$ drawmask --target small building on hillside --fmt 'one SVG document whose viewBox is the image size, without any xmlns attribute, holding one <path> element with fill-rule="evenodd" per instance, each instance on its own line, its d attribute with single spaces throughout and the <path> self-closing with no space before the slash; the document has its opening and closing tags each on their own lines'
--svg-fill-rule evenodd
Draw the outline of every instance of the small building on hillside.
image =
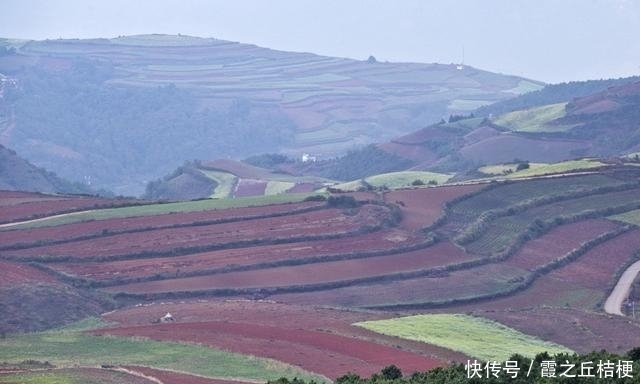
<svg viewBox="0 0 640 384">
<path fill-rule="evenodd" d="M 167 323 L 174 322 L 175 320 L 171 313 L 167 312 L 164 316 L 160 318 L 160 322 L 163 323 Z"/>
</svg>

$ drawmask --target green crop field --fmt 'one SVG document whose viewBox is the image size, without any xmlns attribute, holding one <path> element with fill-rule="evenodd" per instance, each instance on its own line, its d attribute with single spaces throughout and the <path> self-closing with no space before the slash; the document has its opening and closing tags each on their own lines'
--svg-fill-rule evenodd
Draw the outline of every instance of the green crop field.
<svg viewBox="0 0 640 384">
<path fill-rule="evenodd" d="M 295 186 L 295 183 L 291 182 L 282 181 L 278 181 L 272 180 L 273 181 L 268 181 L 265 190 L 264 195 L 275 195 L 284 193 L 291 188 Z"/>
<path fill-rule="evenodd" d="M 4 230 L 53 226 L 88 221 L 130 217 L 158 215 L 162 214 L 192 212 L 197 211 L 243 207 L 268 205 L 295 202 L 299 202 L 312 195 L 312 193 L 290 193 L 267 196 L 245 197 L 230 199 L 207 199 L 191 201 L 170 203 L 159 203 L 128 207 L 100 209 L 93 210 L 54 216 L 33 221 L 2 228 L 0 230 Z"/>
<path fill-rule="evenodd" d="M 334 188 L 343 191 L 357 191 L 361 189 L 362 188 L 366 188 L 366 186 L 363 180 L 359 179 L 359 180 L 352 181 L 338 184 L 332 186 L 332 188 Z"/>
<path fill-rule="evenodd" d="M 250 380 L 272 380 L 281 377 L 302 377 L 320 379 L 300 369 L 278 361 L 232 353 L 196 345 L 119 337 L 103 336 L 94 336 L 74 331 L 51 331 L 39 333 L 16 335 L 11 335 L 0 341 L 0 361 L 15 364 L 28 360 L 47 361 L 56 366 L 66 367 L 81 366 L 98 366 L 102 364 L 121 365 L 140 365 L 185 372 L 213 378 L 232 378 Z"/>
<path fill-rule="evenodd" d="M 508 92 L 516 94 L 521 94 L 525 93 L 539 90 L 543 88 L 540 84 L 538 84 L 525 80 L 520 80 L 515 88 L 506 91 Z"/>
<path fill-rule="evenodd" d="M 24 372 L 9 374 L 0 374 L 0 384 L 14 384 L 18 383 L 23 384 L 108 384 L 129 383 L 137 379 L 124 372 L 120 372 L 112 370 L 71 368 L 65 369 L 58 369 L 43 371 Z M 151 383 L 152 381 L 139 378 L 135 383 Z"/>
<path fill-rule="evenodd" d="M 237 177 L 230 173 L 218 171 L 204 170 L 200 171 L 209 178 L 213 180 L 217 183 L 217 187 L 215 188 L 214 193 L 209 197 L 213 198 L 224 199 L 232 196 L 234 188 L 237 182 Z"/>
<path fill-rule="evenodd" d="M 609 216 L 608 219 L 617 221 L 621 221 L 627 223 L 640 226 L 640 210 L 635 210 L 631 211 L 625 212 L 617 215 Z"/>
<path fill-rule="evenodd" d="M 530 177 L 551 174 L 556 174 L 565 173 L 578 170 L 584 170 L 601 167 L 607 165 L 599 161 L 588 159 L 573 160 L 556 163 L 529 163 L 529 168 L 520 171 L 516 171 L 518 164 L 514 163 L 497 165 L 485 166 L 478 169 L 479 172 L 489 176 L 502 176 L 498 178 L 517 178 Z"/>
<path fill-rule="evenodd" d="M 525 334 L 496 322 L 481 318 L 460 314 L 433 314 L 431 315 L 420 315 L 384 320 L 356 323 L 355 325 L 383 334 L 428 343 L 461 352 L 472 357 L 487 361 L 504 361 L 516 353 L 529 357 L 533 357 L 538 353 L 546 351 L 552 354 L 572 351 L 564 346 L 544 341 L 538 338 Z"/>
<path fill-rule="evenodd" d="M 376 175 L 365 178 L 366 182 L 375 187 L 380 187 L 385 186 L 391 189 L 400 188 L 411 186 L 414 181 L 418 180 L 422 181 L 425 185 L 432 181 L 436 182 L 438 184 L 446 183 L 453 175 L 439 173 L 418 171 L 404 171 L 402 172 L 395 172 Z"/>
<path fill-rule="evenodd" d="M 561 125 L 549 124 L 551 121 L 565 116 L 565 108 L 567 103 L 559 103 L 520 111 L 515 111 L 500 116 L 493 120 L 494 123 L 513 131 L 524 132 L 559 132 L 566 131 L 574 127 L 570 125 Z"/>
</svg>

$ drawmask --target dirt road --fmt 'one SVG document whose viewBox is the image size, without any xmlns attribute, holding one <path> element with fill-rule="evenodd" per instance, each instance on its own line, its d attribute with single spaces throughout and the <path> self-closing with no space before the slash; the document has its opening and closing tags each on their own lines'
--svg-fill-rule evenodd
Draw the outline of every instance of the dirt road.
<svg viewBox="0 0 640 384">
<path fill-rule="evenodd" d="M 634 280 L 640 271 L 640 261 L 637 261 L 625 270 L 611 293 L 605 302 L 604 307 L 605 312 L 612 314 L 623 316 L 622 310 L 621 309 L 624 301 L 628 296 Z"/>
</svg>

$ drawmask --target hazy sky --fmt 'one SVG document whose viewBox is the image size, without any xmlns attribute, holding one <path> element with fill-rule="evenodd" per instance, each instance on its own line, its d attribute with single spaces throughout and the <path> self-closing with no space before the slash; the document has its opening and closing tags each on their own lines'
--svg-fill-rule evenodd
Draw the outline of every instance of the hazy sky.
<svg viewBox="0 0 640 384">
<path fill-rule="evenodd" d="M 319 54 L 364 59 L 373 54 L 378 60 L 452 63 L 461 61 L 464 47 L 465 64 L 493 71 L 518 75 L 549 82 L 618 77 L 640 74 L 640 0 L 311 0 L 116 0 L 102 1 L 80 0 L 0 0 L 0 37 L 39 39 L 104 37 L 148 33 L 184 34 L 243 42 L 281 50 L 314 52 Z"/>
</svg>

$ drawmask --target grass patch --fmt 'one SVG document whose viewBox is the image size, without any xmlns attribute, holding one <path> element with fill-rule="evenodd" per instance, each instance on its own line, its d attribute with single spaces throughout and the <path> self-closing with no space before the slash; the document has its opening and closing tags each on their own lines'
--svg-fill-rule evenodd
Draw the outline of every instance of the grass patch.
<svg viewBox="0 0 640 384">
<path fill-rule="evenodd" d="M 436 182 L 438 184 L 442 184 L 448 181 L 453 176 L 451 175 L 438 173 L 418 171 L 404 171 L 400 172 L 395 172 L 376 175 L 365 178 L 366 182 L 375 187 L 380 187 L 385 186 L 391 189 L 400 188 L 411 186 L 414 181 L 418 180 L 422 181 L 425 185 L 432 181 Z"/>
<path fill-rule="evenodd" d="M 554 343 L 546 342 L 536 337 L 525 334 L 496 322 L 481 318 L 460 314 L 434 314 L 430 315 L 420 315 L 384 320 L 364 322 L 353 324 L 382 334 L 428 343 L 461 352 L 467 355 L 487 361 L 506 361 L 514 352 L 529 357 L 533 357 L 538 353 L 546 351 L 552 354 L 572 351 L 565 347 Z"/>
<path fill-rule="evenodd" d="M 288 190 L 295 186 L 295 183 L 291 182 L 279 181 L 268 181 L 265 190 L 264 195 L 276 195 L 284 193 Z"/>
<path fill-rule="evenodd" d="M 640 226 L 640 210 L 634 210 L 632 211 L 624 212 L 624 213 L 611 216 L 608 217 L 608 219 L 622 222 Z"/>
<path fill-rule="evenodd" d="M 235 186 L 237 182 L 237 177 L 230 173 L 217 171 L 207 170 L 200 170 L 204 175 L 213 180 L 217 183 L 217 187 L 215 188 L 214 193 L 209 197 L 216 199 L 222 199 L 232 197 Z"/>
<path fill-rule="evenodd" d="M 571 129 L 573 125 L 560 125 L 548 124 L 552 121 L 565 116 L 565 108 L 568 103 L 559 103 L 507 113 L 496 118 L 493 122 L 498 125 L 506 128 L 512 131 L 525 132 L 562 132 Z"/>
<path fill-rule="evenodd" d="M 352 181 L 338 184 L 332 186 L 332 188 L 338 189 L 338 190 L 350 192 L 357 191 L 362 189 L 366 189 L 366 186 L 363 180 L 359 179 L 359 180 Z"/>
<path fill-rule="evenodd" d="M 141 365 L 185 372 L 213 378 L 232 378 L 254 380 L 274 380 L 280 377 L 316 379 L 322 379 L 298 368 L 274 360 L 237 354 L 196 345 L 109 336 L 95 336 L 69 331 L 53 331 L 40 333 L 9 336 L 0 342 L 0 361 L 15 364 L 27 360 L 49 361 L 53 365 L 66 367 L 81 366 L 94 366 L 103 364 L 122 365 Z"/>
<path fill-rule="evenodd" d="M 545 87 L 541 85 L 540 84 L 525 80 L 520 80 L 515 88 L 510 89 L 505 92 L 513 93 L 519 95 L 530 92 L 537 91 Z"/>
<path fill-rule="evenodd" d="M 141 378 L 137 379 L 126 373 L 108 370 L 94 369 L 71 368 L 69 369 L 58 369 L 45 371 L 27 372 L 16 373 L 7 375 L 0 375 L 0 383 L 13 384 L 19 383 L 22 384 L 109 384 L 132 383 L 133 379 L 137 383 L 152 383 Z"/>
<path fill-rule="evenodd" d="M 478 171 L 489 176 L 502 176 L 499 178 L 506 178 L 510 179 L 537 176 L 549 174 L 557 174 L 580 170 L 586 170 L 601 167 L 607 165 L 599 161 L 590 159 L 583 159 L 579 160 L 573 160 L 555 163 L 529 163 L 529 168 L 520 171 L 516 171 L 518 164 L 514 163 L 486 166 L 479 168 Z"/>
</svg>

